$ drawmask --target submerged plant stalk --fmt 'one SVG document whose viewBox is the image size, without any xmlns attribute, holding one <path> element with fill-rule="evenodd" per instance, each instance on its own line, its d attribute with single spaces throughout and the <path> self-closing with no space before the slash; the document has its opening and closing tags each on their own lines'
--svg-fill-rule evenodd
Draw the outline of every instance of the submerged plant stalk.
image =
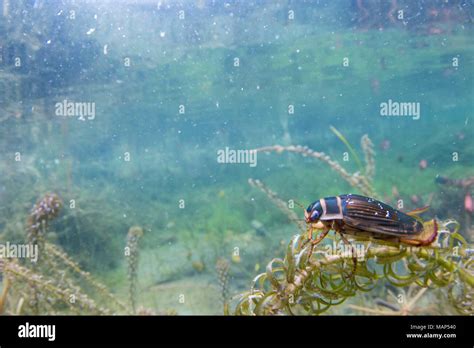
<svg viewBox="0 0 474 348">
<path fill-rule="evenodd" d="M 348 141 L 335 127 L 331 126 L 330 127 L 331 131 L 343 142 L 355 160 L 360 172 L 364 171 L 363 170 L 363 167 L 358 155 L 357 154 L 354 149 L 350 144 Z"/>
<path fill-rule="evenodd" d="M 136 312 L 136 298 L 137 276 L 138 272 L 139 252 L 139 241 L 143 234 L 143 229 L 138 226 L 134 226 L 129 229 L 127 236 L 126 254 L 127 258 L 128 266 L 129 288 L 129 299 L 132 312 L 134 315 Z"/>
<path fill-rule="evenodd" d="M 444 288 L 456 282 L 463 285 L 463 291 L 472 291 L 474 276 L 467 266 L 470 259 L 465 251 L 466 245 L 455 246 L 461 249 L 459 253 L 460 260 L 453 260 L 453 247 L 408 247 L 388 242 L 372 241 L 365 245 L 363 259 L 358 259 L 357 266 L 352 276 L 346 276 L 352 273 L 353 264 L 349 255 L 331 253 L 327 248 L 320 244 L 313 248 L 310 243 L 305 243 L 306 237 L 298 234 L 290 242 L 284 259 L 274 258 L 267 266 L 266 271 L 255 278 L 251 290 L 241 294 L 234 313 L 240 315 L 304 314 L 320 314 L 341 303 L 360 292 L 371 291 L 379 279 L 384 279 L 394 285 L 402 287 L 412 284 L 423 287 L 437 287 Z M 450 238 L 456 239 L 457 230 L 451 234 L 446 226 L 452 222 L 440 222 L 442 232 L 450 234 Z M 402 274 L 396 273 L 398 263 L 405 266 Z M 383 266 L 382 270 L 372 267 L 373 263 Z M 458 298 L 466 298 L 465 294 Z M 464 306 L 464 314 L 468 311 Z"/>
</svg>

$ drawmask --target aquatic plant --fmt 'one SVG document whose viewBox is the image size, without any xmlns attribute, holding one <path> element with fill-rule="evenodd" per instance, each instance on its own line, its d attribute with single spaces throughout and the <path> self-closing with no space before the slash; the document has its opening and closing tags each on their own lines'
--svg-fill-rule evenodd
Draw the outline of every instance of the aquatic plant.
<svg viewBox="0 0 474 348">
<path fill-rule="evenodd" d="M 86 281 L 86 283 L 104 298 L 108 300 L 121 310 L 126 312 L 126 306 L 111 293 L 105 285 L 97 281 L 90 273 L 83 270 L 80 267 L 76 262 L 72 260 L 70 256 L 58 247 L 50 243 L 46 243 L 45 248 L 46 253 L 56 258 L 66 265 L 68 269 L 72 271 Z"/>
<path fill-rule="evenodd" d="M 229 288 L 228 290 L 229 276 L 229 263 L 226 259 L 222 258 L 218 258 L 216 262 L 216 269 L 217 277 L 221 295 L 222 305 L 223 303 L 224 314 L 228 314 L 228 296 Z"/>
<path fill-rule="evenodd" d="M 361 292 L 371 292 L 381 279 L 399 287 L 413 285 L 423 288 L 445 288 L 457 292 L 457 296 L 450 296 L 453 305 L 465 314 L 472 314 L 472 301 L 467 301 L 471 298 L 474 284 L 474 275 L 471 268 L 472 258 L 469 254 L 468 245 L 458 233 L 459 225 L 452 221 L 439 222 L 440 229 L 438 241 L 431 247 L 410 247 L 382 242 L 369 241 L 363 242 L 364 253 L 359 255 L 355 272 L 352 256 L 334 252 L 332 248 L 320 244 L 316 246 L 306 243 L 306 234 L 295 235 L 289 244 L 284 258 L 275 258 L 268 263 L 265 273 L 260 274 L 254 279 L 250 290 L 239 295 L 238 302 L 234 310 L 235 315 L 315 314 L 320 314 Z M 454 225 L 454 230 L 450 230 L 450 225 Z"/>
<path fill-rule="evenodd" d="M 137 277 L 139 257 L 139 241 L 143 234 L 143 229 L 138 226 L 134 226 L 129 229 L 127 236 L 127 242 L 125 251 L 125 255 L 127 256 L 128 269 L 129 289 L 129 299 L 130 305 L 132 309 L 132 313 L 136 313 L 136 291 Z"/>
<path fill-rule="evenodd" d="M 472 283 L 461 283 L 461 282 L 457 284 L 455 283 L 449 285 L 448 296 L 449 299 L 459 313 L 469 315 L 473 315 L 474 311 L 474 287 Z M 471 257 L 465 264 L 466 269 L 470 274 L 474 274 L 474 259 L 471 255 Z"/>
<path fill-rule="evenodd" d="M 62 202 L 56 194 L 52 193 L 48 193 L 34 205 L 27 220 L 27 239 L 30 244 L 38 249 L 38 257 L 43 254 L 45 241 L 44 240 L 49 221 L 55 218 L 59 213 L 62 207 Z M 29 282 L 31 295 L 28 305 L 32 308 L 34 314 L 39 314 L 39 302 L 37 289 L 34 282 Z M 41 262 L 39 258 L 33 265 L 33 270 L 36 270 Z"/>
<path fill-rule="evenodd" d="M 124 241 L 123 230 L 123 224 L 114 213 L 117 209 L 127 209 L 115 201 L 110 204 L 109 209 L 102 209 L 104 201 L 108 200 L 111 194 L 112 186 L 104 183 L 101 191 L 95 193 L 85 190 L 74 188 L 67 194 L 68 199 L 65 203 L 68 207 L 63 212 L 60 219 L 55 222 L 55 231 L 57 238 L 56 243 L 77 262 L 84 267 L 92 271 L 103 271 L 117 269 L 123 260 Z M 70 208 L 73 201 L 74 207 Z"/>
<path fill-rule="evenodd" d="M 57 217 L 62 207 L 62 202 L 56 193 L 48 193 L 34 205 L 27 220 L 27 236 L 28 242 L 34 245 L 39 245 L 40 249 L 43 249 L 45 231 L 48 229 L 48 223 L 56 217 Z"/>
<path fill-rule="evenodd" d="M 5 278 L 3 286 L 2 292 L 0 295 L 0 315 L 3 313 L 6 300 L 10 286 L 9 278 Z M 5 262 L 2 257 L 1 259 L 0 257 L 0 280 L 2 280 L 4 269 Z"/>
<path fill-rule="evenodd" d="M 235 314 L 320 314 L 354 296 L 362 292 L 371 292 L 381 279 L 400 287 L 411 286 L 410 291 L 407 295 L 411 296 L 415 288 L 422 288 L 413 297 L 420 297 L 426 292 L 422 289 L 437 287 L 447 289 L 450 301 L 461 314 L 474 313 L 472 304 L 474 277 L 472 270 L 472 257 L 469 256 L 468 245 L 459 233 L 459 224 L 451 220 L 439 222 L 440 227 L 438 242 L 427 248 L 413 248 L 382 242 L 363 242 L 363 258 L 357 261 L 355 270 L 352 258 L 334 252 L 334 245 L 321 244 L 315 247 L 308 245 L 306 231 L 294 237 L 288 246 L 285 258 L 273 259 L 268 265 L 266 271 L 255 278 L 251 290 L 241 295 L 235 310 Z M 327 155 L 299 145 L 282 146 L 278 145 L 263 147 L 256 150 L 262 152 L 292 152 L 317 159 L 327 164 L 353 187 L 362 193 L 372 197 L 376 195 L 373 185 L 375 173 L 375 154 L 371 140 L 365 134 L 361 139 L 361 148 L 364 154 L 365 169 L 354 149 L 343 135 L 333 127 L 331 129 L 344 144 L 354 159 L 360 171 L 351 173 Z M 269 200 L 303 231 L 302 222 L 288 204 L 258 180 L 249 179 L 249 184 L 263 192 Z M 411 311 L 414 301 L 398 308 L 392 307 L 392 314 L 401 314 Z M 368 309 L 376 313 L 381 308 Z M 448 230 L 454 224 L 454 231 Z M 397 273 L 400 269 L 404 270 L 402 274 Z"/>
<path fill-rule="evenodd" d="M 128 313 L 127 307 L 110 292 L 107 287 L 96 280 L 87 272 L 83 271 L 77 263 L 59 247 L 48 242 L 45 238 L 50 222 L 59 215 L 62 204 L 58 195 L 48 193 L 35 204 L 27 220 L 27 239 L 33 246 L 37 246 L 39 255 L 37 262 L 30 264 L 26 261 L 21 263 L 15 259 L 2 259 L 4 284 L 0 302 L 2 311 L 9 314 L 54 314 L 68 311 L 79 314 L 101 314 Z M 97 305 L 99 300 L 102 305 Z"/>
<path fill-rule="evenodd" d="M 289 220 L 295 222 L 301 229 L 305 229 L 305 224 L 298 216 L 293 210 L 288 207 L 288 203 L 284 201 L 273 191 L 267 187 L 264 183 L 257 179 L 249 178 L 248 181 L 249 185 L 258 189 L 263 192 L 274 205 L 287 216 Z"/>
<path fill-rule="evenodd" d="M 369 181 L 370 182 L 372 182 L 374 178 L 375 174 L 375 155 L 374 146 L 367 134 L 366 134 L 362 136 L 361 141 L 361 147 L 365 157 L 364 158 L 366 164 L 365 171 L 365 175 Z"/>
<path fill-rule="evenodd" d="M 267 146 L 256 149 L 257 152 L 274 152 L 278 153 L 287 152 L 291 152 L 301 154 L 302 156 L 315 158 L 327 164 L 347 182 L 353 187 L 358 190 L 364 195 L 372 197 L 376 197 L 376 193 L 373 186 L 373 180 L 375 172 L 375 153 L 373 144 L 367 135 L 364 135 L 361 139 L 361 147 L 364 154 L 365 164 L 365 169 L 363 168 L 360 160 L 352 147 L 343 135 L 333 127 L 331 129 L 341 141 L 345 144 L 349 151 L 353 156 L 360 170 L 352 173 L 351 173 L 342 166 L 335 160 L 323 152 L 319 152 L 311 149 L 306 146 L 296 145 L 283 146 L 279 145 Z"/>
<path fill-rule="evenodd" d="M 54 310 L 59 301 L 75 314 L 111 314 L 111 311 L 105 307 L 100 306 L 86 294 L 84 294 L 78 286 L 61 286 L 55 278 L 45 276 L 42 274 L 33 272 L 32 270 L 19 264 L 18 262 L 11 261 L 6 263 L 4 271 L 10 282 L 20 284 L 26 283 L 33 287 L 37 294 L 36 301 L 42 300 L 42 305 L 46 308 L 40 313 L 45 314 L 56 314 L 61 310 L 62 306 Z M 24 312 L 23 304 L 28 295 L 17 288 L 17 290 L 20 294 L 15 312 L 9 312 L 9 314 L 29 314 Z"/>
<path fill-rule="evenodd" d="M 426 307 L 422 308 L 417 307 L 419 301 L 426 293 L 429 288 L 427 287 L 423 288 L 413 284 L 412 284 L 406 288 L 400 288 L 400 292 L 396 294 L 389 289 L 388 294 L 390 297 L 390 301 L 386 301 L 382 299 L 376 299 L 375 301 L 376 308 L 371 308 L 350 304 L 347 306 L 350 308 L 365 314 L 376 315 L 409 315 L 422 314 L 426 313 L 427 309 Z"/>
</svg>

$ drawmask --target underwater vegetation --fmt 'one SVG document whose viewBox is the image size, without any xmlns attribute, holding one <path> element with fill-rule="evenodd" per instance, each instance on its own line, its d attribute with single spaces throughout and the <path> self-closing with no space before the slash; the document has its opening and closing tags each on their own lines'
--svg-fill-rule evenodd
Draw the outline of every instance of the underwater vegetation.
<svg viewBox="0 0 474 348">
<path fill-rule="evenodd" d="M 443 222 L 441 232 L 450 235 L 447 247 L 417 248 L 371 244 L 366 245 L 363 260 L 358 260 L 355 273 L 350 277 L 353 266 L 350 256 L 334 255 L 320 248 L 312 251 L 312 245 L 303 246 L 306 235 L 296 235 L 289 244 L 285 258 L 275 258 L 266 266 L 266 272 L 259 275 L 253 280 L 252 287 L 249 291 L 239 296 L 239 300 L 234 313 L 240 315 L 313 314 L 320 314 L 354 296 L 359 292 L 369 292 L 374 289 L 378 281 L 383 279 L 398 287 L 413 285 L 422 288 L 446 288 L 451 302 L 462 314 L 474 314 L 474 308 L 472 302 L 474 279 L 472 272 L 472 261 L 464 245 L 459 248 L 457 256 L 453 251 L 454 242 L 458 237 L 456 230 L 450 231 L 447 227 L 454 222 Z M 398 265 L 403 265 L 404 272 L 397 272 Z"/>
<path fill-rule="evenodd" d="M 143 229 L 138 226 L 134 226 L 129 229 L 127 236 L 127 241 L 125 251 L 125 255 L 127 256 L 128 270 L 128 274 L 130 286 L 129 291 L 129 297 L 130 305 L 134 314 L 136 311 L 136 290 L 137 276 L 139 256 L 139 241 L 143 234 Z"/>
<path fill-rule="evenodd" d="M 222 259 L 216 261 L 216 268 L 224 313 L 243 314 L 316 314 L 327 313 L 353 298 L 373 293 L 378 297 L 368 299 L 363 307 L 352 303 L 340 307 L 354 310 L 358 313 L 377 314 L 426 314 L 429 309 L 423 307 L 414 312 L 413 307 L 419 298 L 428 295 L 428 290 L 441 289 L 445 294 L 445 300 L 461 314 L 473 314 L 473 264 L 471 248 L 458 233 L 459 225 L 451 220 L 439 221 L 439 240 L 430 247 L 417 248 L 395 245 L 384 245 L 379 242 L 363 242 L 364 256 L 358 261 L 355 275 L 351 276 L 353 264 L 350 256 L 335 254 L 327 249 L 327 243 L 314 247 L 304 244 L 307 238 L 306 233 L 300 233 L 289 242 L 285 254 L 275 248 L 265 272 L 256 277 L 251 290 L 238 296 L 234 309 L 229 311 L 229 261 Z M 3 275 L 4 283 L 0 299 L 0 313 L 13 314 L 155 314 L 150 308 L 137 307 L 136 290 L 139 241 L 144 231 L 139 227 L 130 228 L 127 240 L 130 256 L 127 260 L 129 269 L 129 303 L 125 303 L 89 273 L 84 271 L 74 259 L 58 246 L 46 240 L 49 225 L 57 218 L 63 205 L 58 195 L 51 193 L 46 195 L 35 204 L 27 220 L 27 240 L 42 250 L 37 264 L 30 265 L 7 259 L 0 259 L 0 271 Z M 276 146 L 261 148 L 262 152 L 291 152 L 322 161 L 359 192 L 378 196 L 373 187 L 375 168 L 375 153 L 368 136 L 364 136 L 361 142 L 364 155 L 365 169 L 359 159 L 359 171 L 351 172 L 325 154 L 302 146 Z M 249 178 L 249 184 L 263 191 L 288 219 L 304 229 L 304 223 L 294 209 L 288 209 L 288 202 L 282 199 L 259 180 Z M 393 303 L 380 299 L 380 283 L 395 285 L 407 300 L 404 304 Z M 334 237 L 329 242 L 337 243 Z M 282 254 L 280 258 L 271 259 Z"/>
<path fill-rule="evenodd" d="M 375 308 L 368 308 L 358 305 L 349 304 L 348 307 L 362 313 L 374 315 L 410 315 L 423 314 L 427 310 L 418 304 L 423 296 L 429 289 L 428 287 L 421 288 L 415 284 L 413 284 L 407 287 L 400 287 L 397 295 L 396 296 L 397 291 L 387 290 L 388 296 L 388 300 L 379 298 L 374 301 Z M 426 306 L 429 310 L 433 310 L 435 306 L 433 304 Z M 400 299 L 404 299 L 404 301 L 400 301 Z"/>
<path fill-rule="evenodd" d="M 347 182 L 353 187 L 359 190 L 365 195 L 370 196 L 376 196 L 372 183 L 373 177 L 375 173 L 375 166 L 373 145 L 367 135 L 364 135 L 361 140 L 361 146 L 365 155 L 366 166 L 364 170 L 359 158 L 352 147 L 342 135 L 333 126 L 332 129 L 334 133 L 344 142 L 350 152 L 354 157 L 359 169 L 360 170 L 353 173 L 350 173 L 336 161 L 323 152 L 317 152 L 307 147 L 298 145 L 296 146 L 292 145 L 286 146 L 277 145 L 259 148 L 255 151 L 262 152 L 274 152 L 281 153 L 285 151 L 297 153 L 305 157 L 310 157 L 315 158 L 329 165 L 331 169 L 337 173 Z"/>
<path fill-rule="evenodd" d="M 116 297 L 106 286 L 95 279 L 90 273 L 85 271 L 65 252 L 58 246 L 46 240 L 49 224 L 58 216 L 63 204 L 59 196 L 53 193 L 48 193 L 34 205 L 27 220 L 27 240 L 38 248 L 38 258 L 36 262 L 21 262 L 17 259 L 2 258 L 2 266 L 0 270 L 4 280 L 3 290 L 0 300 L 0 314 L 20 315 L 29 314 L 62 314 L 66 313 L 85 314 L 120 314 L 135 313 L 135 292 L 136 272 L 138 256 L 138 240 L 142 233 L 141 227 L 132 227 L 128 235 L 127 246 L 130 250 L 129 264 L 130 296 L 130 307 Z"/>
<path fill-rule="evenodd" d="M 377 308 L 367 308 L 366 313 L 376 314 L 407 314 L 418 299 L 429 289 L 441 288 L 446 290 L 449 302 L 462 314 L 474 314 L 474 282 L 472 248 L 459 233 L 459 224 L 453 220 L 438 221 L 438 231 L 437 240 L 428 246 L 420 247 L 409 246 L 382 240 L 374 240 L 358 241 L 358 252 L 354 256 L 354 245 L 348 250 L 344 250 L 342 242 L 336 240 L 336 236 L 331 236 L 331 244 L 309 244 L 307 232 L 296 234 L 289 243 L 284 258 L 273 258 L 267 265 L 266 271 L 255 277 L 250 290 L 239 295 L 233 312 L 237 315 L 320 314 L 358 294 L 374 291 L 382 281 L 394 286 L 402 288 L 403 296 L 410 299 L 402 301 L 403 305 L 398 307 L 380 300 L 374 301 L 375 307 L 382 305 L 389 308 L 391 312 L 385 312 Z M 357 161 L 360 171 L 351 174 L 338 163 L 323 153 L 301 146 L 272 146 L 260 148 L 256 151 L 293 152 L 315 158 L 327 164 L 354 188 L 365 194 L 375 194 L 372 185 L 375 169 L 375 153 L 371 142 L 367 135 L 363 136 L 361 142 L 365 158 L 365 170 L 353 148 L 337 130 L 332 130 L 344 142 Z M 248 183 L 258 188 L 292 221 L 296 221 L 301 231 L 301 225 L 289 205 L 258 180 L 250 179 Z M 361 310 L 360 306 L 351 305 L 351 309 Z M 357 256 L 357 263 L 351 262 Z"/>
<path fill-rule="evenodd" d="M 474 314 L 472 298 L 474 282 L 472 248 L 459 233 L 460 224 L 453 220 L 437 221 L 439 227 L 437 240 L 428 246 L 415 247 L 382 240 L 359 240 L 353 245 L 357 251 L 357 263 L 353 262 L 353 249 L 344 249 L 344 244 L 331 234 L 320 244 L 308 243 L 307 227 L 295 210 L 289 208 L 289 204 L 259 180 L 249 178 L 249 184 L 262 191 L 277 208 L 302 231 L 290 240 L 282 257 L 273 257 L 266 267 L 265 271 L 254 278 L 251 289 L 237 296 L 230 296 L 230 260 L 217 256 L 215 264 L 216 278 L 224 313 L 237 315 L 320 314 L 336 310 L 341 307 L 343 312 L 349 310 L 369 314 L 426 314 L 427 308 L 414 308 L 420 298 L 427 295 L 427 290 L 442 289 L 442 298 L 461 314 Z M 144 232 L 141 226 L 131 226 L 126 237 L 125 253 L 128 270 L 128 305 L 88 272 L 84 271 L 64 250 L 47 239 L 48 227 L 60 214 L 63 203 L 57 194 L 47 193 L 33 207 L 27 219 L 26 240 L 39 248 L 39 257 L 36 263 L 29 264 L 12 259 L 1 259 L 0 270 L 4 280 L 0 301 L 0 313 L 11 314 L 128 314 L 151 315 L 157 312 L 144 306 L 137 306 L 137 292 L 139 253 L 139 244 Z M 332 130 L 346 146 L 356 160 L 359 171 L 352 173 L 327 155 L 302 146 L 274 146 L 257 149 L 263 152 L 293 152 L 322 161 L 358 191 L 365 194 L 377 195 L 373 187 L 375 172 L 375 152 L 368 136 L 364 135 L 361 140 L 364 162 L 360 160 L 355 150 L 337 130 Z M 365 298 L 365 307 L 353 302 L 346 306 L 339 306 L 353 298 Z M 402 296 L 406 300 L 393 303 L 383 297 L 384 292 L 395 298 Z M 195 260 L 192 265 L 196 272 L 204 271 L 204 263 L 197 265 Z M 237 256 L 232 262 L 241 262 Z M 393 288 L 399 289 L 398 296 Z M 393 287 L 387 291 L 387 286 Z"/>
<path fill-rule="evenodd" d="M 230 266 L 227 260 L 223 258 L 219 258 L 216 263 L 216 271 L 218 280 L 219 288 L 220 286 L 222 304 L 224 309 L 224 313 L 227 314 L 228 312 L 228 307 L 229 285 L 229 268 Z"/>
<path fill-rule="evenodd" d="M 66 1 L 58 4 L 27 0 L 5 1 L 0 23 L 0 148 L 0 242 L 27 242 L 40 248 L 38 263 L 0 258 L 0 314 L 170 314 L 177 292 L 200 293 L 178 309 L 180 314 L 441 314 L 472 313 L 472 244 L 474 240 L 472 190 L 472 142 L 468 135 L 470 103 L 472 54 L 472 6 L 466 2 L 396 0 L 343 1 L 197 2 L 205 7 L 193 13 L 191 3 L 167 1 L 168 10 L 137 9 L 139 3 L 115 4 L 110 11 Z M 439 240 L 421 249 L 360 240 L 353 244 L 359 255 L 355 273 L 350 251 L 331 232 L 318 246 L 308 246 L 307 226 L 292 197 L 300 201 L 348 192 L 349 186 L 358 193 L 394 205 L 403 199 L 404 211 L 430 204 L 429 215 L 440 223 Z M 423 118 L 415 123 L 378 118 L 378 103 L 390 98 L 404 100 L 411 96 L 423 106 Z M 258 149 L 259 167 L 216 165 L 214 149 L 239 144 Z M 97 118 L 89 122 L 54 116 L 56 103 L 68 100 L 97 104 Z M 348 162 L 338 158 L 337 138 L 345 145 Z M 360 140 L 362 152 L 345 138 L 359 139 L 363 128 L 371 131 Z M 263 271 L 249 293 L 233 296 L 249 288 L 249 281 Z M 187 13 L 185 22 L 170 14 L 183 8 Z M 403 24 L 396 17 L 395 4 L 406 13 Z M 459 151 L 461 162 L 453 163 L 450 153 Z M 132 153 L 132 162 L 122 161 L 124 151 Z M 296 19 L 288 20 L 288 10 L 296 11 Z M 376 168 L 374 152 L 382 144 Z M 350 66 L 340 66 L 344 57 L 350 58 Z M 179 200 L 186 201 L 186 209 L 176 207 Z M 131 58 L 132 66 L 124 66 L 124 57 Z M 36 205 L 26 220 L 31 202 Z M 288 154 L 288 163 L 277 160 Z M 71 10 L 80 16 L 71 20 Z M 297 113 L 289 114 L 290 103 Z M 21 152 L 21 161 L 12 160 Z"/>
</svg>

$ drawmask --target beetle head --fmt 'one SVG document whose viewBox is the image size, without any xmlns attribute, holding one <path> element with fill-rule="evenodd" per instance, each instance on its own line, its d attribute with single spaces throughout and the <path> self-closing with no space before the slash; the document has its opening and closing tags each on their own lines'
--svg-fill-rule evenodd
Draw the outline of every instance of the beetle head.
<svg viewBox="0 0 474 348">
<path fill-rule="evenodd" d="M 305 211 L 305 219 L 306 223 L 313 223 L 318 222 L 323 213 L 323 210 L 319 201 L 316 201 L 308 206 L 308 207 Z"/>
</svg>

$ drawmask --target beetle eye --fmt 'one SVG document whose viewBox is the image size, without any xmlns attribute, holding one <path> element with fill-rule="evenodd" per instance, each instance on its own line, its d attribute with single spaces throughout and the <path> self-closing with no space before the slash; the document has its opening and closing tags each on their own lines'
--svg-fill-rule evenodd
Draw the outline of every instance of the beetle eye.
<svg viewBox="0 0 474 348">
<path fill-rule="evenodd" d="M 319 218 L 319 212 L 318 210 L 314 210 L 311 215 L 311 220 L 314 220 Z"/>
</svg>

